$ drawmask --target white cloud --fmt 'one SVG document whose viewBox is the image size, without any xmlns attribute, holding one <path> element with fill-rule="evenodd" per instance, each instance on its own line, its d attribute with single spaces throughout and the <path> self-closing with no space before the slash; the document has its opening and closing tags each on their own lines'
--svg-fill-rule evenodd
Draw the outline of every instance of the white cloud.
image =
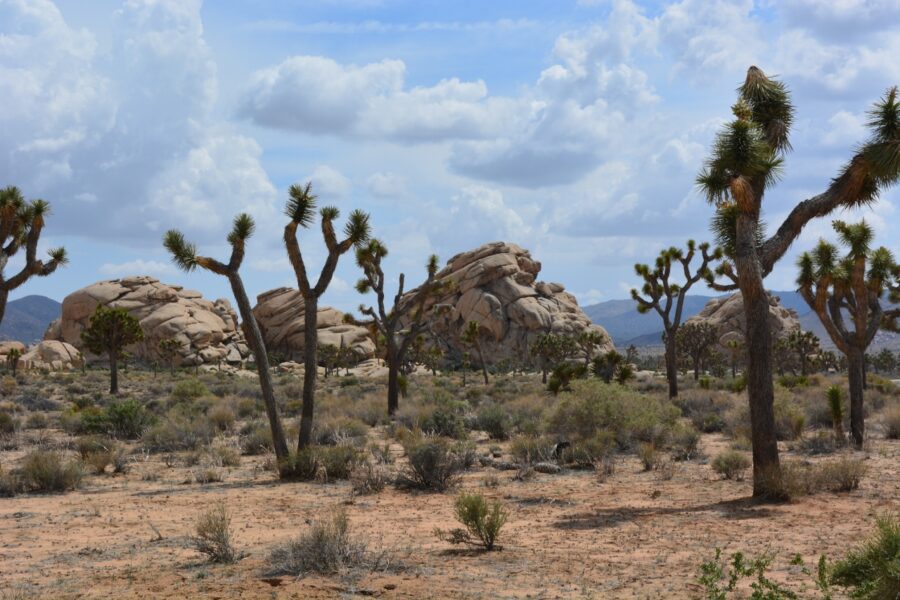
<svg viewBox="0 0 900 600">
<path fill-rule="evenodd" d="M 405 178 L 394 173 L 388 172 L 378 172 L 371 175 L 366 181 L 368 191 L 374 196 L 380 198 L 397 198 L 405 195 L 407 190 L 407 182 Z"/>
<path fill-rule="evenodd" d="M 306 179 L 312 182 L 314 193 L 323 199 L 327 200 L 334 199 L 341 199 L 349 196 L 353 188 L 351 181 L 336 169 L 327 165 L 317 165 Z"/>
<path fill-rule="evenodd" d="M 153 275 L 168 274 L 176 273 L 176 269 L 169 263 L 151 260 L 136 259 L 122 263 L 105 263 L 100 266 L 99 270 L 102 274 L 110 276 L 124 276 L 149 274 Z"/>
</svg>

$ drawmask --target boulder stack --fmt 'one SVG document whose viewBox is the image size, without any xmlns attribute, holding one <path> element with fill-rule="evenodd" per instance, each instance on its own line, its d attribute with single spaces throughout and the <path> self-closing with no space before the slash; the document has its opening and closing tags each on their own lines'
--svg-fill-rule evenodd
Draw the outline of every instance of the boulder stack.
<svg viewBox="0 0 900 600">
<path fill-rule="evenodd" d="M 731 296 L 711 299 L 700 312 L 686 320 L 685 324 L 695 322 L 705 322 L 713 324 L 718 328 L 720 349 L 724 349 L 727 342 L 733 339 L 743 340 L 746 327 L 746 322 L 741 293 L 737 292 Z M 772 333 L 773 340 L 786 337 L 793 331 L 801 330 L 797 313 L 793 310 L 785 308 L 779 303 L 779 297 L 769 294 L 769 323 Z"/>
<path fill-rule="evenodd" d="M 52 322 L 44 336 L 45 340 L 59 340 L 82 350 L 81 332 L 88 326 L 92 314 L 99 304 L 123 308 L 139 320 L 145 335 L 145 341 L 127 348 L 137 359 L 148 361 L 161 360 L 158 345 L 161 340 L 171 338 L 178 340 L 181 346 L 176 359 L 177 364 L 184 365 L 215 364 L 221 361 L 238 363 L 249 356 L 249 349 L 240 330 L 237 317 L 228 300 L 219 299 L 214 302 L 204 299 L 199 292 L 165 284 L 150 276 L 137 276 L 99 282 L 70 294 L 63 300 L 61 318 Z"/>
<path fill-rule="evenodd" d="M 613 350 L 611 339 L 603 328 L 594 324 L 578 305 L 576 298 L 565 290 L 561 284 L 536 281 L 541 269 L 541 263 L 533 259 L 528 251 L 514 244 L 494 242 L 455 256 L 436 275 L 436 280 L 443 283 L 446 291 L 439 297 L 429 299 L 425 308 L 431 331 L 446 351 L 458 355 L 469 350 L 460 339 L 468 321 L 477 321 L 484 332 L 485 351 L 493 363 L 505 361 L 530 362 L 529 349 L 539 334 L 550 333 L 575 337 L 588 329 L 603 333 L 607 342 L 598 352 Z M 401 302 L 411 299 L 411 291 Z"/>
</svg>

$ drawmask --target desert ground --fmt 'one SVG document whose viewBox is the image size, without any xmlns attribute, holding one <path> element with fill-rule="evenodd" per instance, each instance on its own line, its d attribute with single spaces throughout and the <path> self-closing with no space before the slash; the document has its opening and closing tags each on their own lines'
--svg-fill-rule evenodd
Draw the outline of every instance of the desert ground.
<svg viewBox="0 0 900 600">
<path fill-rule="evenodd" d="M 822 556 L 838 559 L 871 530 L 876 518 L 900 509 L 900 441 L 886 438 L 884 420 L 898 404 L 898 390 L 887 382 L 870 393 L 869 437 L 863 451 L 824 449 L 803 440 L 817 439 L 817 425 L 808 418 L 798 437 L 780 442 L 784 460 L 816 464 L 852 457 L 866 466 L 857 490 L 819 491 L 780 503 L 755 503 L 749 479 L 727 480 L 710 468 L 711 458 L 733 446 L 739 448 L 741 394 L 720 389 L 703 390 L 687 378 L 684 399 L 711 398 L 725 410 L 722 431 L 701 434 L 695 449 L 680 461 L 666 455 L 648 470 L 634 450 L 618 449 L 592 468 L 563 467 L 559 473 L 543 473 L 515 464 L 515 439 L 564 401 L 544 391 L 538 375 L 499 375 L 487 387 L 470 375 L 465 388 L 457 375 L 415 375 L 394 424 L 383 418 L 384 382 L 337 375 L 320 382 L 319 419 L 337 431 L 350 420 L 374 425 L 356 433 L 355 446 L 376 449 L 389 481 L 380 493 L 356 494 L 348 480 L 279 481 L 270 454 L 247 447 L 260 411 L 254 380 L 221 373 L 152 373 L 132 370 L 123 375 L 123 392 L 169 423 L 178 404 L 191 403 L 196 420 L 212 419 L 216 433 L 192 449 L 159 449 L 159 433 L 117 441 L 122 471 L 86 472 L 77 488 L 63 493 L 21 493 L 0 500 L 0 598 L 15 598 L 703 598 L 697 568 L 720 548 L 726 553 L 775 554 L 769 576 L 802 596 L 813 591 L 812 579 L 791 561 L 798 554 L 811 566 Z M 0 464 L 7 474 L 37 447 L 77 458 L 83 420 L 73 419 L 87 405 L 106 405 L 104 370 L 83 373 L 23 374 L 5 380 L 1 408 L 13 416 L 18 426 L 4 436 Z M 478 459 L 447 492 L 410 491 L 391 485 L 390 478 L 405 465 L 404 437 L 427 421 L 439 389 L 451 398 L 464 418 L 491 403 L 508 409 L 511 440 L 492 439 L 470 418 L 463 436 Z M 353 538 L 366 546 L 371 562 L 330 575 L 272 575 L 271 550 L 297 536 L 333 509 L 346 510 Z M 491 552 L 448 544 L 433 532 L 454 527 L 453 501 L 460 489 L 478 492 L 502 502 L 510 515 L 498 542 L 503 549 Z M 231 516 L 232 540 L 239 557 L 233 564 L 214 564 L 196 550 L 193 538 L 198 515 L 222 502 Z M 820 374 L 809 386 L 779 391 L 810 415 L 828 379 Z M 301 380 L 284 373 L 276 378 L 290 432 Z M 634 394 L 663 396 L 664 380 L 645 373 L 629 386 Z M 213 446 L 231 460 L 214 460 Z M 678 420 L 687 421 L 691 410 L 684 406 Z"/>
</svg>

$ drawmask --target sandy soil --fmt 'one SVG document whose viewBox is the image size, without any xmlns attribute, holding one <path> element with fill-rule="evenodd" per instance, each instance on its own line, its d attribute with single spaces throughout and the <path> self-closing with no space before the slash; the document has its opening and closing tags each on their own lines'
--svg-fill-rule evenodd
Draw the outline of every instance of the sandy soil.
<svg viewBox="0 0 900 600">
<path fill-rule="evenodd" d="M 799 589 L 810 580 L 788 561 L 798 552 L 811 564 L 822 554 L 841 557 L 858 536 L 871 530 L 875 516 L 900 509 L 900 443 L 877 440 L 866 454 L 870 472 L 858 491 L 841 494 L 826 493 L 782 505 L 757 505 L 749 502 L 750 483 L 720 480 L 703 461 L 678 463 L 671 479 L 643 472 L 634 457 L 619 458 L 615 473 L 602 482 L 594 472 L 572 471 L 515 482 L 513 472 L 479 468 L 465 475 L 462 486 L 504 500 L 512 511 L 499 552 L 483 553 L 461 550 L 436 539 L 433 529 L 453 527 L 452 494 L 412 494 L 388 488 L 379 495 L 351 498 L 349 483 L 280 483 L 262 467 L 262 458 L 243 457 L 241 467 L 229 469 L 223 482 L 203 485 L 191 483 L 188 467 L 167 467 L 155 457 L 135 465 L 127 475 L 89 476 L 81 490 L 67 494 L 0 499 L 0 586 L 9 597 L 80 598 L 663 598 L 699 597 L 695 579 L 700 562 L 711 557 L 716 547 L 756 554 L 769 550 L 777 553 L 772 576 Z M 307 520 L 334 506 L 346 506 L 354 533 L 402 567 L 396 571 L 298 579 L 266 577 L 265 564 L 270 548 L 307 528 Z M 210 565 L 192 547 L 189 538 L 198 515 L 215 501 L 224 501 L 233 515 L 234 543 L 246 555 L 234 565 Z M 701 445 L 708 456 L 728 445 L 720 436 L 705 436 Z M 481 482 L 491 473 L 499 479 L 498 487 L 484 487 Z M 157 481 L 143 481 L 142 473 L 159 472 Z"/>
</svg>

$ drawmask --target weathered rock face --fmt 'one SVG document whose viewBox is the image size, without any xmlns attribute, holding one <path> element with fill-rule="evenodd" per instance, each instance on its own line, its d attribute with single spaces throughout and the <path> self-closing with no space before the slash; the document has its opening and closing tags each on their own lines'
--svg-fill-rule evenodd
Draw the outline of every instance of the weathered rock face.
<svg viewBox="0 0 900 600">
<path fill-rule="evenodd" d="M 578 305 L 575 297 L 564 290 L 563 285 L 535 281 L 542 265 L 531 257 L 529 252 L 514 244 L 494 242 L 450 258 L 446 267 L 437 273 L 436 280 L 448 284 L 448 292 L 427 302 L 425 308 L 432 331 L 444 348 L 457 355 L 469 350 L 459 339 L 468 321 L 476 321 L 486 333 L 483 342 L 486 356 L 494 363 L 505 360 L 530 362 L 529 347 L 540 334 L 549 333 L 574 337 L 586 330 L 600 331 L 609 342 L 599 351 L 604 352 L 614 348 L 603 327 L 594 325 Z"/>
<path fill-rule="evenodd" d="M 45 340 L 29 348 L 27 353 L 23 354 L 19 360 L 19 368 L 28 369 L 47 369 L 56 371 L 61 370 L 70 370 L 81 366 L 83 359 L 78 349 L 72 345 L 65 342 L 53 340 Z"/>
<path fill-rule="evenodd" d="M 727 342 L 733 339 L 743 340 L 746 323 L 741 293 L 738 292 L 728 297 L 711 299 L 705 306 L 701 312 L 687 319 L 684 323 L 699 322 L 708 322 L 718 327 L 720 338 L 719 344 L 723 347 Z M 786 337 L 790 332 L 800 330 L 800 325 L 798 317 L 795 311 L 782 307 L 777 296 L 769 295 L 769 323 L 772 333 L 773 340 Z"/>
<path fill-rule="evenodd" d="M 89 323 L 90 317 L 99 304 L 123 308 L 140 321 L 146 340 L 127 348 L 135 357 L 144 360 L 160 360 L 158 343 L 165 338 L 174 338 L 182 344 L 175 362 L 182 365 L 214 364 L 220 361 L 239 362 L 250 354 L 238 325 L 237 315 L 227 300 L 219 299 L 214 302 L 204 299 L 199 292 L 165 284 L 149 276 L 138 276 L 99 282 L 70 294 L 63 301 L 61 318 L 51 324 L 44 336 L 46 340 L 60 340 L 82 349 L 80 334 Z"/>
<path fill-rule="evenodd" d="M 261 331 L 268 350 L 282 353 L 289 359 L 302 362 L 304 348 L 305 316 L 304 299 L 297 289 L 283 287 L 271 290 L 259 295 L 253 312 Z M 321 307 L 318 311 L 318 342 L 320 346 L 327 345 L 352 349 L 360 361 L 372 358 L 375 354 L 375 345 L 367 329 L 360 326 L 343 323 L 344 313 L 331 307 Z"/>
</svg>

